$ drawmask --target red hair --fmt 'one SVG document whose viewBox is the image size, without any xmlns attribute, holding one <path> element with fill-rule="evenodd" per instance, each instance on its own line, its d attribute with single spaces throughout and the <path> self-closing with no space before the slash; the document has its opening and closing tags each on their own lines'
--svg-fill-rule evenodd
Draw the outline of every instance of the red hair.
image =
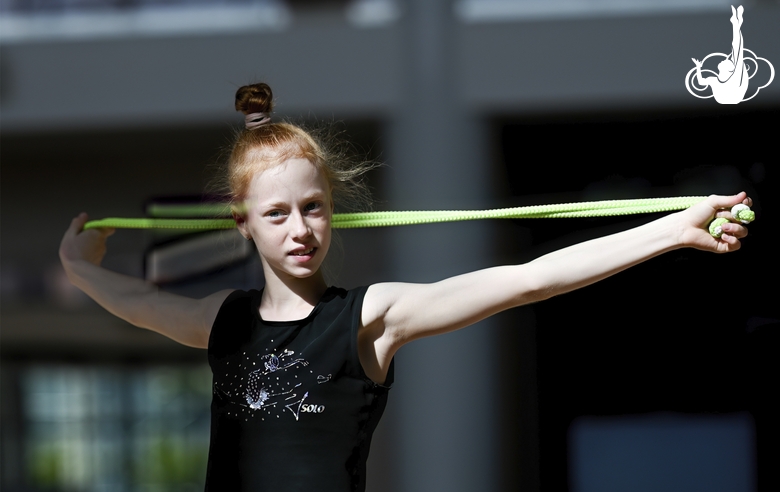
<svg viewBox="0 0 780 492">
<path fill-rule="evenodd" d="M 320 145 L 305 131 L 299 127 L 288 123 L 268 123 L 252 130 L 245 130 L 240 133 L 232 148 L 228 163 L 228 183 L 233 200 L 240 201 L 244 199 L 253 176 L 292 158 L 302 158 L 308 160 L 323 172 L 332 186 L 332 176 L 325 165 L 326 157 Z M 270 87 L 263 83 L 240 87 L 236 94 L 235 108 L 245 114 L 258 113 L 271 113 L 273 108 L 272 93 Z"/>
<path fill-rule="evenodd" d="M 359 205 L 366 205 L 370 203 L 369 192 L 361 177 L 367 171 L 377 166 L 376 162 L 357 162 L 346 157 L 345 145 L 325 145 L 322 140 L 296 125 L 284 122 L 275 123 L 271 122 L 249 130 L 242 130 L 236 138 L 229 156 L 227 170 L 227 183 L 232 201 L 236 205 L 244 200 L 252 179 L 255 175 L 284 162 L 289 159 L 298 158 L 306 159 L 321 171 L 327 180 L 333 194 Z M 263 82 L 241 87 L 237 92 L 235 98 L 235 108 L 246 115 L 257 113 L 271 114 L 273 107 L 273 95 L 269 86 Z"/>
</svg>

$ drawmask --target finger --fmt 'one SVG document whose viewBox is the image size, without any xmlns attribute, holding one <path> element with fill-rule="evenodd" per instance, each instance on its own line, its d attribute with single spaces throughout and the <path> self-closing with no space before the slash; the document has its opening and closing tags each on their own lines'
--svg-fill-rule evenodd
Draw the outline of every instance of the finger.
<svg viewBox="0 0 780 492">
<path fill-rule="evenodd" d="M 739 239 L 729 234 L 724 234 L 720 238 L 721 241 L 727 244 L 726 251 L 735 251 L 739 249 L 741 245 Z"/>
<path fill-rule="evenodd" d="M 743 201 L 742 203 L 752 208 L 753 202 L 752 198 L 748 197 L 746 197 Z"/>
<path fill-rule="evenodd" d="M 721 209 L 716 212 L 715 217 L 718 218 L 725 218 L 731 220 L 733 220 L 733 216 L 729 210 Z"/>
<path fill-rule="evenodd" d="M 708 198 L 708 202 L 710 206 L 717 210 L 720 209 L 730 209 L 734 205 L 740 203 L 747 198 L 747 194 L 743 191 L 736 195 L 728 196 L 712 195 Z"/>
<path fill-rule="evenodd" d="M 88 217 L 86 213 L 82 212 L 76 217 L 71 221 L 71 224 L 67 232 L 75 235 L 82 231 L 84 225 L 87 221 Z"/>
<path fill-rule="evenodd" d="M 723 232 L 731 236 L 741 239 L 748 236 L 748 228 L 738 223 L 729 223 L 723 225 L 722 228 Z"/>
</svg>

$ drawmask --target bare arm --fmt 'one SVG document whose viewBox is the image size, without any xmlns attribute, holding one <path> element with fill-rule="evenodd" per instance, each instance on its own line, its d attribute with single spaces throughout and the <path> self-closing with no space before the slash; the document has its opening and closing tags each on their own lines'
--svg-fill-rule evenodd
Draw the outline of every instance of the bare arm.
<svg viewBox="0 0 780 492">
<path fill-rule="evenodd" d="M 730 197 L 713 196 L 691 208 L 630 230 L 571 246 L 541 257 L 527 264 L 491 268 L 454 277 L 432 284 L 413 284 L 391 283 L 372 285 L 366 294 L 362 315 L 363 327 L 361 345 L 361 360 L 368 375 L 382 380 L 393 354 L 401 346 L 415 339 L 447 332 L 467 326 L 506 309 L 542 300 L 586 286 L 668 251 L 683 247 L 689 247 L 716 252 L 734 251 L 740 247 L 739 238 L 745 237 L 747 231 L 741 224 L 731 223 L 724 226 L 726 233 L 719 239 L 712 238 L 706 230 L 707 225 L 714 216 L 731 216 L 724 208 L 742 202 L 749 203 L 750 199 L 743 194 Z"/>
<path fill-rule="evenodd" d="M 199 300 L 189 298 L 160 291 L 155 285 L 140 279 L 116 273 L 102 268 L 100 264 L 105 253 L 105 240 L 114 230 L 81 230 L 88 217 L 84 213 L 73 220 L 60 245 L 60 258 L 70 281 L 111 313 L 137 326 L 155 331 L 185 345 L 200 348 L 207 348 L 211 328 L 221 304 L 231 291 L 221 291 Z"/>
</svg>

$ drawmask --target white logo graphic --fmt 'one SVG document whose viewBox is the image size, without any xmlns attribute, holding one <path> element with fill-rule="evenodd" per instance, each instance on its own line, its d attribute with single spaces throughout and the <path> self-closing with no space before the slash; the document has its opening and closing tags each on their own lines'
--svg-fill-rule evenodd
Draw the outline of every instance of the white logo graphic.
<svg viewBox="0 0 780 492">
<path fill-rule="evenodd" d="M 774 68 L 769 61 L 758 56 L 750 50 L 745 48 L 741 31 L 744 10 L 741 5 L 736 9 L 732 6 L 732 15 L 730 19 L 733 34 L 732 41 L 732 52 L 728 55 L 721 53 L 711 53 L 701 61 L 692 59 L 696 66 L 687 73 L 685 83 L 687 90 L 696 97 L 704 99 L 714 97 L 719 104 L 735 104 L 752 99 L 763 88 L 769 85 L 774 77 Z M 759 87 L 746 98 L 749 82 L 758 73 L 759 61 L 763 61 L 768 67 L 770 72 L 768 81 Z M 717 65 L 718 72 L 702 67 L 709 58 L 714 58 L 713 62 L 722 59 Z M 708 86 L 713 93 L 707 95 L 700 95 L 695 92 L 707 92 Z M 714 75 L 706 77 L 702 73 Z"/>
</svg>

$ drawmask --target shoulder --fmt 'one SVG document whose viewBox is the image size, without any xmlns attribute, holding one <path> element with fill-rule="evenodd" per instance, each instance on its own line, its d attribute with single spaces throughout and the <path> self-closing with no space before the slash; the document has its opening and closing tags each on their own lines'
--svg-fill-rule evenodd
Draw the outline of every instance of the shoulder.
<svg viewBox="0 0 780 492">
<path fill-rule="evenodd" d="M 237 326 L 248 326 L 252 319 L 253 315 L 259 305 L 259 291 L 253 290 L 248 291 L 238 290 L 223 290 L 203 299 L 206 303 L 202 306 L 205 311 L 204 318 L 211 321 L 210 326 L 209 346 L 213 345 L 215 338 L 221 338 L 223 332 L 233 332 Z"/>
<path fill-rule="evenodd" d="M 412 284 L 390 282 L 384 283 L 372 284 L 366 288 L 363 301 L 361 307 L 361 324 L 363 331 L 372 332 L 372 338 L 376 339 L 380 338 L 387 339 L 389 334 L 386 330 L 386 317 L 388 313 L 400 297 L 405 288 L 408 289 Z"/>
<path fill-rule="evenodd" d="M 366 289 L 362 306 L 362 318 L 364 324 L 371 324 L 378 319 L 382 319 L 387 312 L 389 308 L 393 305 L 405 288 L 408 289 L 411 284 L 407 284 L 398 282 L 387 282 L 369 285 Z"/>
<path fill-rule="evenodd" d="M 380 384 L 389 384 L 392 380 L 392 374 L 390 370 L 394 354 L 400 346 L 397 338 L 393 332 L 388 330 L 385 321 L 385 316 L 402 284 L 386 283 L 381 283 L 369 286 L 365 288 L 363 301 L 361 305 L 358 337 L 358 351 L 360 363 L 366 376 L 373 381 Z"/>
<path fill-rule="evenodd" d="M 215 313 L 215 323 L 220 318 L 240 310 L 250 307 L 254 300 L 259 298 L 259 291 L 253 290 L 248 291 L 240 290 L 225 290 L 208 297 L 213 297 L 211 309 L 216 308 Z"/>
<path fill-rule="evenodd" d="M 261 292 L 253 289 L 248 291 L 244 290 L 225 290 L 220 293 L 224 295 L 224 299 L 222 305 L 227 305 L 244 300 L 251 299 L 258 296 L 257 295 Z"/>
<path fill-rule="evenodd" d="M 356 301 L 361 302 L 365 296 L 369 286 L 363 286 L 347 289 L 335 286 L 330 286 L 323 296 L 321 302 L 324 304 L 334 303 L 335 304 L 352 303 Z"/>
</svg>

